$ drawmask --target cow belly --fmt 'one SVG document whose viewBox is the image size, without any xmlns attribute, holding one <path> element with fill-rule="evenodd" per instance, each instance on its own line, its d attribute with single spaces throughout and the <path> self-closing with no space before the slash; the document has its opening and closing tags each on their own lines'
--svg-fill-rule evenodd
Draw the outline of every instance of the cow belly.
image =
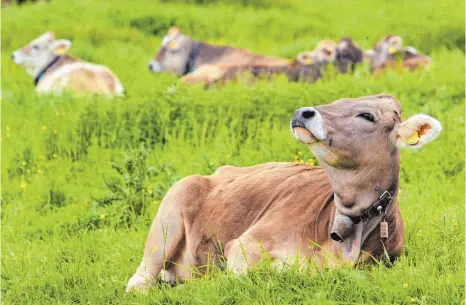
<svg viewBox="0 0 466 305">
<path fill-rule="evenodd" d="M 50 75 L 46 75 L 39 83 L 37 90 L 39 92 L 51 92 L 60 93 L 64 91 L 70 91 L 81 94 L 84 93 L 91 94 L 118 95 L 122 94 L 123 88 L 117 78 L 106 67 L 87 63 L 79 62 L 76 63 L 65 65 L 52 72 Z"/>
</svg>

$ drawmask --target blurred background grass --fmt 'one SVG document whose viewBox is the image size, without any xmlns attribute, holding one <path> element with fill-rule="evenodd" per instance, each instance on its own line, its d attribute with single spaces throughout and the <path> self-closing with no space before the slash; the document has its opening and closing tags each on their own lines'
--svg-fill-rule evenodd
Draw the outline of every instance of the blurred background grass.
<svg viewBox="0 0 466 305">
<path fill-rule="evenodd" d="M 436 1 L 409 2 L 397 1 L 368 2 L 359 0 L 339 2 L 249 0 L 125 1 L 54 1 L 2 9 L 2 139 L 2 291 L 4 304 L 375 304 L 459 304 L 464 295 L 464 3 Z M 316 162 L 310 152 L 291 137 L 288 126 L 291 117 L 297 107 L 328 103 L 340 97 L 356 97 L 382 92 L 394 94 L 404 106 L 404 119 L 420 111 L 438 118 L 443 123 L 443 132 L 437 140 L 419 151 L 403 151 L 400 204 L 407 228 L 406 252 L 395 268 L 325 270 L 321 272 L 300 272 L 294 267 L 279 275 L 265 267 L 239 279 L 218 271 L 176 288 L 162 286 L 147 297 L 123 294 L 124 286 L 139 262 L 149 225 L 166 190 L 181 177 L 197 173 L 210 174 L 219 166 L 226 164 L 244 166 L 271 161 Z M 365 66 L 348 75 L 310 85 L 289 83 L 283 78 L 271 83 L 261 82 L 249 87 L 234 83 L 208 92 L 198 87 L 184 88 L 172 87 L 176 76 L 150 74 L 147 67 L 168 27 L 179 26 L 185 33 L 199 40 L 245 48 L 258 53 L 292 58 L 300 51 L 313 48 L 319 40 L 351 35 L 363 49 L 369 48 L 385 34 L 400 34 L 406 43 L 432 56 L 433 64 L 429 69 L 413 73 L 390 71 L 374 79 Z M 10 53 L 47 30 L 53 30 L 57 37 L 73 40 L 71 54 L 86 60 L 107 65 L 118 75 L 126 89 L 127 97 L 111 100 L 96 97 L 36 96 L 30 75 L 10 61 Z"/>
</svg>

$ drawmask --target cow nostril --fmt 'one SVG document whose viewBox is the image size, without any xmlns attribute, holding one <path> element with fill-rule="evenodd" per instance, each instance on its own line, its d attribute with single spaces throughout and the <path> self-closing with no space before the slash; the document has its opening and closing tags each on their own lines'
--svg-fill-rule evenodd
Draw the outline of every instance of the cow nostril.
<svg viewBox="0 0 466 305">
<path fill-rule="evenodd" d="M 151 64 L 149 64 L 149 70 L 153 71 L 151 70 L 153 70 L 153 65 Z"/>
<path fill-rule="evenodd" d="M 301 114 L 303 118 L 308 119 L 312 118 L 313 116 L 314 118 L 315 112 L 314 110 L 304 110 Z"/>
<path fill-rule="evenodd" d="M 11 56 L 12 61 L 13 60 L 15 59 L 15 55 L 13 53 Z"/>
</svg>

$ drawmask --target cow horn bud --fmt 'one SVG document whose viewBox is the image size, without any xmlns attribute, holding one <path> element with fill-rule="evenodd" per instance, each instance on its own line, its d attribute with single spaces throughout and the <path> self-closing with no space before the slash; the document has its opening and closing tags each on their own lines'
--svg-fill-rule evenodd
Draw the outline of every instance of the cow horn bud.
<svg viewBox="0 0 466 305">
<path fill-rule="evenodd" d="M 349 236 L 354 232 L 354 224 L 352 220 L 347 216 L 339 214 L 335 216 L 333 227 L 330 236 L 333 240 L 341 243 L 342 242 Z"/>
</svg>

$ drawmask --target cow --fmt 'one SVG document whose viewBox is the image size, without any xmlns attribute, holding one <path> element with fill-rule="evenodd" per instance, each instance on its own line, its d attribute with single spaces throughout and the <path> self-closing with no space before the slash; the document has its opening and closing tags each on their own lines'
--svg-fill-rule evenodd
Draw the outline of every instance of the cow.
<svg viewBox="0 0 466 305">
<path fill-rule="evenodd" d="M 195 175 L 183 178 L 172 186 L 165 196 L 150 229 L 141 263 L 127 285 L 127 291 L 135 290 L 144 291 L 155 284 L 158 278 L 171 283 L 181 282 L 205 271 L 206 264 L 223 264 L 236 274 L 242 274 L 256 265 L 264 256 L 270 258 L 278 268 L 288 263 L 313 261 L 319 266 L 339 267 L 343 264 L 355 264 L 372 261 L 385 253 L 393 260 L 401 255 L 404 247 L 404 225 L 398 202 L 400 159 L 400 147 L 418 148 L 436 138 L 441 130 L 441 123 L 428 115 L 418 114 L 405 121 L 401 119 L 402 109 L 398 100 L 387 93 L 356 98 L 343 98 L 326 105 L 299 108 L 292 117 L 290 125 L 292 134 L 299 142 L 308 145 L 320 162 L 321 167 L 285 162 L 266 163 L 249 167 L 222 166 L 210 176 Z"/>
<path fill-rule="evenodd" d="M 219 46 L 197 41 L 183 34 L 180 29 L 176 27 L 172 27 L 163 39 L 160 47 L 154 59 L 149 62 L 149 70 L 155 73 L 164 72 L 168 72 L 178 76 L 182 76 L 181 83 L 202 83 L 211 82 L 221 77 L 228 68 L 234 66 L 260 65 L 264 66 L 273 65 L 285 65 L 289 63 L 289 60 L 255 54 L 246 50 L 241 49 L 228 46 Z"/>
<path fill-rule="evenodd" d="M 403 47 L 403 39 L 399 36 L 387 35 L 380 40 L 374 47 L 374 48 L 365 52 L 366 56 L 370 62 L 371 66 L 371 71 L 374 73 L 378 73 L 387 67 L 396 67 L 399 62 L 401 62 L 402 67 L 407 68 L 411 71 L 427 65 L 431 63 L 431 57 L 419 53 L 415 48 L 410 46 L 406 47 Z"/>
<path fill-rule="evenodd" d="M 354 71 L 356 65 L 363 61 L 363 52 L 355 42 L 350 37 L 344 37 L 337 44 L 330 40 L 321 41 L 313 51 L 304 51 L 298 54 L 295 60 L 286 65 L 270 66 L 262 66 L 258 65 L 237 67 L 211 67 L 211 71 L 210 75 L 213 75 L 215 71 L 222 71 L 216 74 L 221 75 L 220 78 L 216 77 L 212 78 L 216 83 L 224 83 L 229 80 L 236 80 L 246 78 L 249 82 L 257 78 L 264 78 L 269 79 L 279 75 L 286 75 L 289 81 L 296 82 L 305 82 L 312 83 L 316 81 L 328 72 L 328 66 L 333 65 L 337 72 L 344 74 Z M 210 79 L 205 81 L 209 84 Z"/>
<path fill-rule="evenodd" d="M 99 94 L 107 96 L 117 96 L 122 95 L 124 90 L 120 81 L 114 73 L 104 66 L 86 62 L 67 54 L 71 46 L 71 41 L 64 39 L 60 39 L 56 40 L 53 32 L 49 31 L 41 35 L 37 38 L 33 40 L 24 47 L 13 52 L 12 59 L 16 64 L 23 66 L 26 70 L 34 79 L 34 84 L 38 93 L 52 93 L 59 94 L 65 91 L 73 92 L 79 94 Z"/>
</svg>

